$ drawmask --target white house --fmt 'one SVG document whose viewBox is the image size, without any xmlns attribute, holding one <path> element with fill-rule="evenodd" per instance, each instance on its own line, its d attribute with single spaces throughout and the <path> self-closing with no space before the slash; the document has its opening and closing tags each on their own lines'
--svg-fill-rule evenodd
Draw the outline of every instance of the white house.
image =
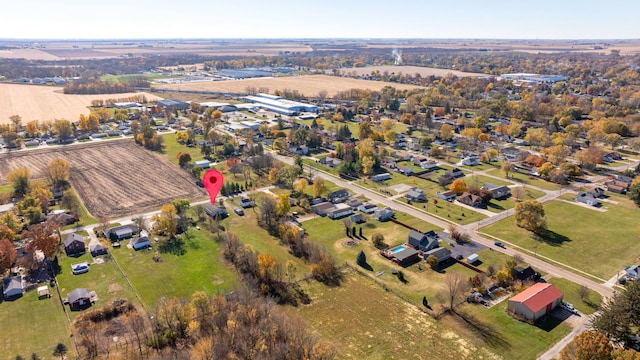
<svg viewBox="0 0 640 360">
<path fill-rule="evenodd" d="M 634 266 L 632 266 L 626 269 L 626 277 L 631 280 L 640 280 L 640 266 L 636 265 Z"/>
</svg>

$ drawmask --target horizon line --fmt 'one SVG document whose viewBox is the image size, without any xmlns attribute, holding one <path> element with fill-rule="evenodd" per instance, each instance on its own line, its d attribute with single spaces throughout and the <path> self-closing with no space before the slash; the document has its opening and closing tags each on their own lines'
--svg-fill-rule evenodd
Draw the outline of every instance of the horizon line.
<svg viewBox="0 0 640 360">
<path fill-rule="evenodd" d="M 489 40 L 512 41 L 592 41 L 619 41 L 640 40 L 640 37 L 600 38 L 538 38 L 534 37 L 530 38 L 496 38 L 492 37 L 480 38 L 454 37 L 434 37 L 430 38 L 424 37 L 302 37 L 298 38 L 294 37 L 257 37 L 253 38 L 245 37 L 173 37 L 113 38 L 103 37 L 89 38 L 59 38 L 31 37 L 21 38 L 17 37 L 9 38 L 4 38 L 0 37 L 0 41 L 137 41 L 144 40 L 148 41 L 177 40 L 268 40 L 287 40 L 291 41 L 320 40 L 356 40 L 361 41 L 384 40 L 388 41 L 397 40 L 446 40 L 469 41 L 485 41 Z"/>
</svg>

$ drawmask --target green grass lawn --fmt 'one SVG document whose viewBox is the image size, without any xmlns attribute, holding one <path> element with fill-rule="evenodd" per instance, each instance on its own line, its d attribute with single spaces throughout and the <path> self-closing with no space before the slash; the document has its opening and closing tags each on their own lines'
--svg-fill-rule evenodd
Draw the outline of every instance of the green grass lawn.
<svg viewBox="0 0 640 360">
<path fill-rule="evenodd" d="M 516 200 L 512 197 L 506 199 L 500 200 L 492 199 L 486 208 L 490 211 L 498 213 L 515 207 Z M 536 199 L 544 196 L 544 192 L 534 189 L 525 187 L 524 191 L 524 198 L 520 200 Z M 514 190 L 512 187 L 512 192 Z"/>
<path fill-rule="evenodd" d="M 316 282 L 303 283 L 302 286 L 312 299 L 311 304 L 288 309 L 302 316 L 311 327 L 324 339 L 330 342 L 338 352 L 338 359 L 457 359 L 466 358 L 469 353 L 475 353 L 477 358 L 491 358 L 492 354 L 481 346 L 474 345 L 467 339 L 450 331 L 444 323 L 435 321 L 416 307 L 410 306 L 365 278 L 351 272 L 340 287 L 327 287 Z"/>
<path fill-rule="evenodd" d="M 26 359 L 31 358 L 31 354 L 35 353 L 43 359 L 49 359 L 54 348 L 59 343 L 65 344 L 69 350 L 66 358 L 75 358 L 75 351 L 69 338 L 70 334 L 67 321 L 59 298 L 54 288 L 50 288 L 51 298 L 45 298 L 39 300 L 35 289 L 29 291 L 14 301 L 4 301 L 0 299 L 0 323 L 2 323 L 2 336 L 0 336 L 0 359 L 14 359 L 18 354 Z"/>
<path fill-rule="evenodd" d="M 458 315 L 447 315 L 440 320 L 462 337 L 469 338 L 474 345 L 484 347 L 505 359 L 533 360 L 570 332 L 571 327 L 550 316 L 546 322 L 540 322 L 533 325 L 516 320 L 506 313 L 507 302 L 506 300 L 489 309 L 479 305 L 465 303 L 457 308 Z"/>
<path fill-rule="evenodd" d="M 150 307 L 154 306 L 162 296 L 190 297 L 195 291 L 204 291 L 209 294 L 224 293 L 233 289 L 238 283 L 234 270 L 224 263 L 221 256 L 220 244 L 214 240 L 206 230 L 190 229 L 191 238 L 183 241 L 182 247 L 176 247 L 173 253 L 166 252 L 162 253 L 157 252 L 159 245 L 152 240 L 152 249 L 136 251 L 125 246 L 129 242 L 124 242 L 120 249 L 112 249 L 112 253 L 141 297 L 145 304 Z M 156 263 L 153 259 L 154 255 L 160 255 L 162 261 Z"/>
<path fill-rule="evenodd" d="M 557 287 L 564 295 L 563 300 L 570 303 L 583 314 L 591 314 L 595 312 L 602 301 L 602 297 L 598 292 L 587 289 L 587 296 L 582 300 L 578 294 L 580 285 L 574 283 L 562 278 L 552 278 L 547 281 Z"/>
<path fill-rule="evenodd" d="M 79 213 L 79 222 L 75 224 L 68 225 L 62 228 L 64 230 L 69 229 L 81 226 L 92 225 L 90 224 L 95 224 L 99 221 L 91 215 L 86 208 L 83 201 L 78 195 L 76 191 L 72 186 L 67 191 L 71 192 L 72 195 L 76 197 L 80 206 L 79 207 L 80 212 Z M 51 208 L 52 210 L 60 207 L 57 205 Z"/>
<path fill-rule="evenodd" d="M 133 291 L 127 283 L 125 279 L 115 263 L 109 256 L 102 256 L 106 261 L 101 264 L 94 264 L 91 256 L 88 252 L 79 257 L 68 257 L 62 253 L 58 255 L 61 272 L 56 276 L 62 297 L 66 297 L 68 293 L 77 288 L 86 288 L 90 291 L 95 291 L 98 297 L 98 301 L 92 307 L 102 307 L 111 304 L 115 299 L 124 298 L 135 304 L 139 304 Z M 89 262 L 90 270 L 86 273 L 77 275 L 73 275 L 71 271 L 71 264 L 78 263 L 85 261 Z M 82 311 L 68 311 L 72 321 Z"/>
<path fill-rule="evenodd" d="M 603 279 L 608 279 L 627 265 L 633 264 L 640 252 L 640 245 L 637 241 L 637 226 L 640 210 L 626 197 L 612 194 L 610 199 L 620 203 L 616 205 L 604 203 L 605 213 L 560 201 L 552 201 L 544 204 L 548 231 L 539 242 L 535 240 L 530 233 L 516 226 L 513 217 L 504 219 L 483 229 L 482 231 L 533 252 L 537 249 L 537 253 L 567 264 Z"/>
<path fill-rule="evenodd" d="M 536 177 L 516 172 L 511 172 L 509 178 L 509 180 L 519 184 L 535 186 L 547 190 L 558 190 L 562 188 L 562 186 L 557 184 L 546 181 Z M 494 169 L 486 173 L 493 176 L 503 177 L 500 169 Z"/>
<path fill-rule="evenodd" d="M 500 163 L 499 161 L 495 161 L 491 163 L 488 163 L 482 162 L 478 165 L 474 166 L 469 166 L 461 165 L 461 169 L 462 168 L 466 170 L 479 171 L 495 169 L 500 169 Z"/>
<path fill-rule="evenodd" d="M 163 153 L 162 155 L 173 164 L 178 165 L 177 155 L 179 152 L 188 153 L 192 156 L 192 162 L 205 159 L 201 152 L 199 146 L 193 147 L 188 147 L 184 145 L 177 143 L 175 133 L 169 133 L 162 135 L 164 141 L 163 145 L 164 145 Z"/>
</svg>

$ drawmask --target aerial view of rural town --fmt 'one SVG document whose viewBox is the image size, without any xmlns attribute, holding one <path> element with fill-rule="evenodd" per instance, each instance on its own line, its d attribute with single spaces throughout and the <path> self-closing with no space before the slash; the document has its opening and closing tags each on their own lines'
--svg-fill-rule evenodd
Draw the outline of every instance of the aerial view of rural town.
<svg viewBox="0 0 640 360">
<path fill-rule="evenodd" d="M 541 34 L 532 39 L 396 37 L 328 36 L 251 38 L 195 34 L 188 38 L 111 38 L 107 32 L 85 39 L 22 35 L 15 29 L 0 43 L 0 359 L 483 359 L 640 360 L 640 41 L 630 37 L 594 40 L 572 40 Z"/>
</svg>

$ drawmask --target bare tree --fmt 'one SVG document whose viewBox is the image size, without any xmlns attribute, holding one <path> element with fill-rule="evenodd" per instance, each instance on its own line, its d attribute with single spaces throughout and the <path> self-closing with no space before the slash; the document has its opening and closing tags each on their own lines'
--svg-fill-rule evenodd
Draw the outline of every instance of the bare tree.
<svg viewBox="0 0 640 360">
<path fill-rule="evenodd" d="M 449 310 L 454 311 L 454 308 L 458 300 L 462 297 L 464 293 L 468 288 L 468 284 L 463 275 L 459 273 L 447 273 L 445 276 L 444 281 L 447 291 L 447 298 L 449 305 Z"/>
</svg>

